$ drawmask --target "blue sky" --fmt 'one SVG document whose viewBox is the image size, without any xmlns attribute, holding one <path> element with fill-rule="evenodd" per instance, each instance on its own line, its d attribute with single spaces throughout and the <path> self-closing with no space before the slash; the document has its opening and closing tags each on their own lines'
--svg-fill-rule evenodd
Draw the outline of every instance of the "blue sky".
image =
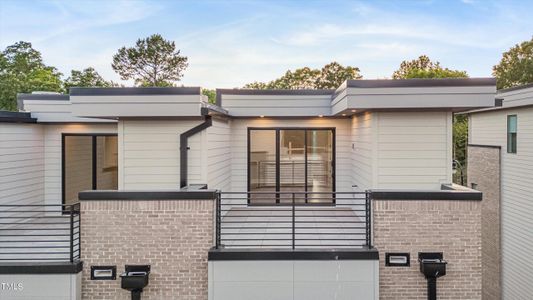
<svg viewBox="0 0 533 300">
<path fill-rule="evenodd" d="M 137 38 L 159 33 L 168 39 L 174 40 L 183 54 L 189 57 L 189 65 L 181 84 L 192 86 L 233 88 L 254 81 L 267 81 L 278 77 L 287 70 L 305 66 L 319 67 L 331 61 L 359 67 L 365 79 L 390 77 L 402 60 L 415 58 L 422 53 L 450 68 L 465 70 L 473 77 L 490 76 L 492 66 L 498 62 L 502 53 L 518 42 L 530 39 L 533 34 L 533 1 L 434 0 L 400 1 L 182 1 L 103 0 L 83 1 L 19 1 L 1 0 L 0 5 L 0 49 L 21 40 L 32 42 L 35 48 L 41 51 L 46 63 L 57 67 L 66 75 L 72 70 L 92 66 L 107 79 L 122 82 L 110 67 L 112 56 L 121 46 L 134 44 Z"/>
</svg>

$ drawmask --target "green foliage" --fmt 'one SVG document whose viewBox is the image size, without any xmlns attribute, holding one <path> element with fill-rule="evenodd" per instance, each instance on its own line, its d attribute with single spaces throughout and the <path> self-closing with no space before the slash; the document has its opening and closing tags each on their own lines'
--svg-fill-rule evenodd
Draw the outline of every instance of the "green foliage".
<svg viewBox="0 0 533 300">
<path fill-rule="evenodd" d="M 467 159 L 466 154 L 468 135 L 468 119 L 466 115 L 455 115 L 453 125 L 453 142 L 454 158 L 460 163 L 463 168 L 462 170 L 464 178 L 466 179 L 466 167 Z M 460 183 L 460 170 L 454 176 L 454 183 Z"/>
<path fill-rule="evenodd" d="M 281 77 L 267 83 L 259 82 L 250 83 L 245 85 L 245 88 L 256 89 L 334 89 L 340 86 L 345 80 L 362 78 L 359 68 L 349 66 L 345 67 L 336 62 L 333 62 L 326 65 L 321 69 L 312 69 L 308 67 L 300 68 L 293 71 L 289 70 Z"/>
<path fill-rule="evenodd" d="M 141 86 L 149 86 L 160 87 L 173 86 L 175 82 L 180 80 L 183 75 L 183 71 L 188 67 L 187 57 L 180 55 L 180 50 L 176 50 L 175 42 L 166 40 L 158 33 L 144 39 L 138 39 L 135 46 L 130 48 L 122 47 L 118 51 L 113 57 L 112 68 L 120 75 L 123 80 L 134 79 L 136 85 Z"/>
<path fill-rule="evenodd" d="M 89 67 L 81 71 L 77 70 L 72 70 L 70 75 L 65 81 L 64 85 L 67 90 L 71 87 L 114 87 L 119 85 L 111 81 L 106 81 L 93 67 Z"/>
<path fill-rule="evenodd" d="M 418 59 L 407 61 L 403 61 L 398 69 L 393 74 L 394 79 L 430 78 L 464 78 L 468 77 L 466 71 L 451 70 L 451 69 L 441 67 L 440 62 L 432 62 L 429 57 L 425 55 L 421 55 Z M 453 145 L 454 159 L 458 160 L 462 167 L 466 166 L 466 148 L 468 132 L 468 122 L 466 116 L 460 115 L 454 116 L 453 131 Z M 454 183 L 460 183 L 460 170 L 454 176 Z M 463 167 L 464 176 L 466 177 L 466 169 Z"/>
<path fill-rule="evenodd" d="M 421 55 L 418 59 L 416 59 L 409 61 L 403 61 L 400 65 L 399 69 L 395 71 L 392 76 L 393 79 L 401 79 L 424 78 L 463 78 L 468 77 L 466 71 L 452 70 L 445 68 L 441 67 L 440 62 L 432 62 L 429 57 L 425 55 Z"/>
<path fill-rule="evenodd" d="M 497 79 L 497 88 L 499 89 L 512 87 L 526 84 L 533 83 L 533 36 L 530 40 L 517 44 L 508 51 L 503 53 L 502 59 L 500 60 L 499 64 L 493 67 L 493 74 Z"/>
<path fill-rule="evenodd" d="M 31 43 L 21 41 L 7 47 L 0 55 L 0 109 L 9 110 L 17 110 L 16 97 L 17 93 L 30 93 L 35 91 L 63 92 L 63 85 L 61 79 L 61 74 L 56 68 L 44 65 L 40 52 L 32 48 Z"/>
<path fill-rule="evenodd" d="M 202 89 L 202 94 L 208 97 L 208 102 L 212 104 L 216 104 L 216 91 L 213 89 Z"/>
</svg>

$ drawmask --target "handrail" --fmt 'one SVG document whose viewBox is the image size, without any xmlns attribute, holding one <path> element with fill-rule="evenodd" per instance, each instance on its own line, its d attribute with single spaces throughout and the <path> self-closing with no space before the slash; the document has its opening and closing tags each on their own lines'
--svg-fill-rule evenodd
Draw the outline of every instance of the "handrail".
<svg viewBox="0 0 533 300">
<path fill-rule="evenodd" d="M 318 249 L 372 247 L 371 216 L 371 195 L 370 191 L 362 192 L 218 192 L 216 201 L 215 248 L 279 248 L 298 249 L 307 248 Z M 305 203 L 306 200 L 318 201 L 316 203 Z M 281 199 L 281 203 L 276 203 L 277 199 Z M 253 203 L 258 201 L 262 203 Z"/>
<path fill-rule="evenodd" d="M 0 205 L 0 262 L 5 261 L 68 261 L 73 262 L 79 260 L 81 255 L 80 242 L 80 231 L 81 227 L 80 212 L 80 203 L 67 204 L 4 204 Z"/>
</svg>

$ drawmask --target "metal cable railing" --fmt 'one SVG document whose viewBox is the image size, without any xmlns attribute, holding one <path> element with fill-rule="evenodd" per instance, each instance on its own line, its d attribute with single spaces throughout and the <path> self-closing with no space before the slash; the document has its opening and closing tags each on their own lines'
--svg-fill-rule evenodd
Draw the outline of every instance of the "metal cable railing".
<svg viewBox="0 0 533 300">
<path fill-rule="evenodd" d="M 68 205 L 0 205 L 0 261 L 68 261 L 73 262 L 80 259 L 80 207 L 79 203 Z"/>
<path fill-rule="evenodd" d="M 308 248 L 315 249 L 352 248 L 371 247 L 371 195 L 367 192 L 219 192 L 216 201 L 216 248 L 266 248 L 299 249 Z"/>
</svg>

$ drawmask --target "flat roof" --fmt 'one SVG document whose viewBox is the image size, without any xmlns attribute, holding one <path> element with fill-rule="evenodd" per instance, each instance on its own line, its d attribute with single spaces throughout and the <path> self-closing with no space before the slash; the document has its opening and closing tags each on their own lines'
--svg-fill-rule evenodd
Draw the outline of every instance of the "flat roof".
<svg viewBox="0 0 533 300">
<path fill-rule="evenodd" d="M 496 78 L 441 78 L 421 79 L 415 78 L 413 79 L 388 79 L 354 80 L 348 80 L 346 83 L 346 87 L 368 88 L 407 87 L 431 87 L 464 86 L 490 86 L 496 84 Z"/>
<path fill-rule="evenodd" d="M 0 122 L 9 123 L 36 123 L 37 119 L 36 118 L 32 118 L 30 113 L 26 112 L 20 112 L 6 111 L 0 110 Z"/>
<path fill-rule="evenodd" d="M 524 89 L 531 88 L 533 87 L 533 83 L 528 83 L 530 84 L 526 84 L 509 88 L 503 89 L 498 90 L 497 92 L 498 94 L 513 91 Z"/>
<path fill-rule="evenodd" d="M 17 100 L 55 100 L 68 101 L 71 97 L 67 94 L 58 94 L 42 93 L 44 94 L 36 93 L 18 93 L 17 96 Z"/>
<path fill-rule="evenodd" d="M 114 87 L 110 88 L 92 87 L 74 87 L 69 89 L 70 96 L 110 96 L 133 95 L 201 95 L 201 87 Z"/>
</svg>

